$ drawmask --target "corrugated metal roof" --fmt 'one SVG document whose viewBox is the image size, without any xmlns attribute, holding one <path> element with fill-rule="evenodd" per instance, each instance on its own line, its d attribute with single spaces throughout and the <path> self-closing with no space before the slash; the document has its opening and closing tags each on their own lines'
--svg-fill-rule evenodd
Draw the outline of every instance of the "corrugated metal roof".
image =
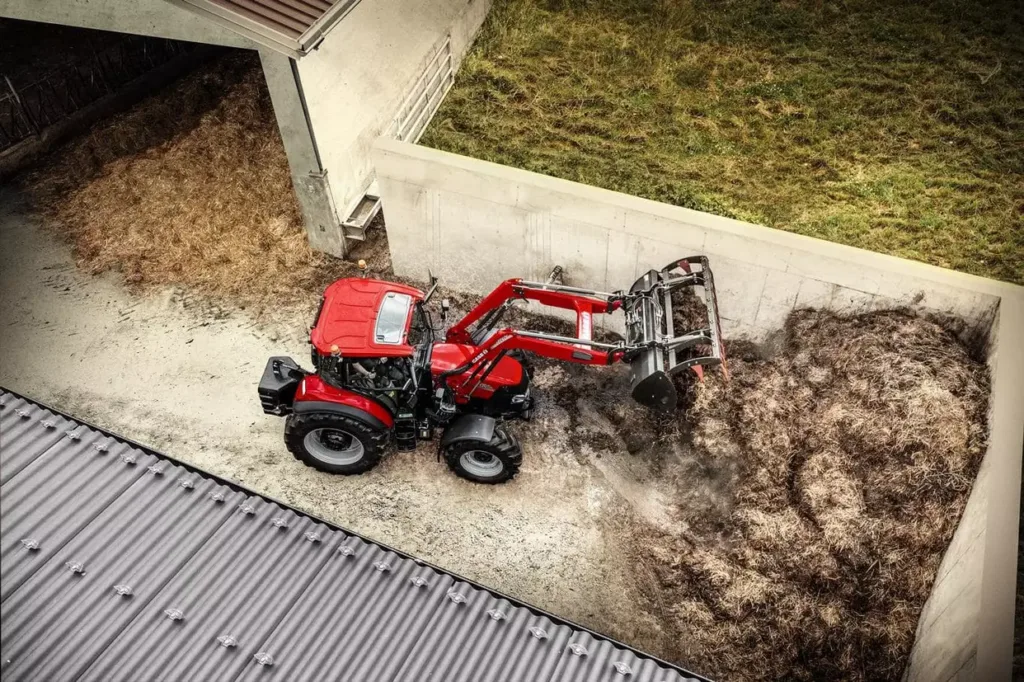
<svg viewBox="0 0 1024 682">
<path fill-rule="evenodd" d="M 300 57 L 316 46 L 328 31 L 357 4 L 360 0 L 166 0 L 217 23 L 262 45 L 296 58 Z"/>
<path fill-rule="evenodd" d="M 674 682 L 703 679 L 411 557 L 304 514 L 150 450 L 0 389 L 0 554 L 0 660 L 3 681 L 230 680 L 265 682 L 332 679 L 359 682 Z"/>
</svg>

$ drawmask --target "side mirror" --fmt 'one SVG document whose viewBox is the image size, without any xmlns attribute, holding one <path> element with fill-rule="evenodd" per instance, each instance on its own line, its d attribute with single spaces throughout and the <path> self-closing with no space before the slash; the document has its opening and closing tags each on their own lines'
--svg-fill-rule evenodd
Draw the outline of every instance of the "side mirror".
<svg viewBox="0 0 1024 682">
<path fill-rule="evenodd" d="M 433 295 L 436 290 L 438 283 L 438 279 L 432 275 L 428 269 L 428 274 L 430 283 L 429 288 L 423 299 L 424 304 L 430 301 Z"/>
</svg>

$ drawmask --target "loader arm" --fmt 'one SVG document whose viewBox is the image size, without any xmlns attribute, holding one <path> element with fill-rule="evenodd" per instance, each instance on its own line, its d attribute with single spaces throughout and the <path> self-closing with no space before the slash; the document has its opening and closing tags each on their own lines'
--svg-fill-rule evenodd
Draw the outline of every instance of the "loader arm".
<svg viewBox="0 0 1024 682">
<path fill-rule="evenodd" d="M 479 350 L 466 364 L 439 377 L 460 396 L 466 397 L 481 383 L 506 353 L 512 350 L 523 350 L 562 361 L 605 366 L 619 360 L 630 364 L 632 396 L 647 406 L 669 409 L 676 405 L 676 391 L 670 375 L 689 369 L 702 378 L 705 366 L 721 366 L 724 376 L 728 377 L 713 277 L 706 256 L 694 256 L 675 260 L 660 270 L 651 270 L 635 281 L 628 291 L 603 292 L 552 283 L 529 282 L 518 279 L 507 279 L 446 333 L 448 342 L 476 345 Z M 548 333 L 504 328 L 494 332 L 504 312 L 516 300 L 534 300 L 544 305 L 576 311 L 576 337 L 565 337 Z M 673 323 L 673 293 L 687 288 L 702 289 L 707 324 L 693 330 L 675 330 Z M 626 342 L 605 343 L 593 341 L 593 315 L 611 313 L 620 309 L 625 311 Z"/>
<path fill-rule="evenodd" d="M 520 350 L 562 361 L 593 365 L 607 365 L 622 359 L 627 351 L 623 343 L 612 344 L 562 336 L 546 333 L 504 328 L 491 335 L 467 363 L 440 376 L 455 393 L 460 401 L 467 400 L 509 351 Z"/>
<path fill-rule="evenodd" d="M 622 306 L 622 297 L 617 294 L 600 292 L 557 284 L 530 282 L 519 279 L 510 279 L 503 282 L 490 293 L 461 320 L 447 331 L 447 341 L 453 343 L 470 343 L 479 344 L 483 341 L 482 334 L 470 332 L 470 327 L 479 322 L 483 323 L 476 331 L 485 333 L 491 330 L 508 304 L 517 300 L 532 300 L 547 306 L 577 311 L 577 334 L 583 333 L 588 339 L 592 331 L 590 325 L 594 313 L 610 313 Z"/>
</svg>

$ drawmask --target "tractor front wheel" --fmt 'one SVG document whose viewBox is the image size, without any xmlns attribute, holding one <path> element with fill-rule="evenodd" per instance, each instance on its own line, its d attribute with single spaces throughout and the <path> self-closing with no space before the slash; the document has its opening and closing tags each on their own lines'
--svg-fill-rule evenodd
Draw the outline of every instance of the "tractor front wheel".
<svg viewBox="0 0 1024 682">
<path fill-rule="evenodd" d="M 479 483 L 496 484 L 510 480 L 518 473 L 522 460 L 521 448 L 517 439 L 505 429 L 504 425 L 499 424 L 495 428 L 491 440 L 486 442 L 462 440 L 452 443 L 445 448 L 444 455 L 449 468 L 460 477 Z"/>
<path fill-rule="evenodd" d="M 351 475 L 364 473 L 378 464 L 386 449 L 390 434 L 387 430 L 376 428 L 361 420 L 344 415 L 324 412 L 290 414 L 285 425 L 285 444 L 295 457 L 307 465 L 328 473 Z"/>
</svg>

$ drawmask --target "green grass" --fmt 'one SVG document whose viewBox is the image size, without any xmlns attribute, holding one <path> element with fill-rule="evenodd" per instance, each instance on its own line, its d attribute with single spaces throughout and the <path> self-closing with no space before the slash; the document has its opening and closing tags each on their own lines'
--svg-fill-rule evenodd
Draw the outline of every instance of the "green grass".
<svg viewBox="0 0 1024 682">
<path fill-rule="evenodd" d="M 436 148 L 1015 283 L 1024 281 L 1024 3 L 964 0 L 815 2 L 752 0 L 498 0 L 451 91 L 421 142 Z"/>
</svg>

